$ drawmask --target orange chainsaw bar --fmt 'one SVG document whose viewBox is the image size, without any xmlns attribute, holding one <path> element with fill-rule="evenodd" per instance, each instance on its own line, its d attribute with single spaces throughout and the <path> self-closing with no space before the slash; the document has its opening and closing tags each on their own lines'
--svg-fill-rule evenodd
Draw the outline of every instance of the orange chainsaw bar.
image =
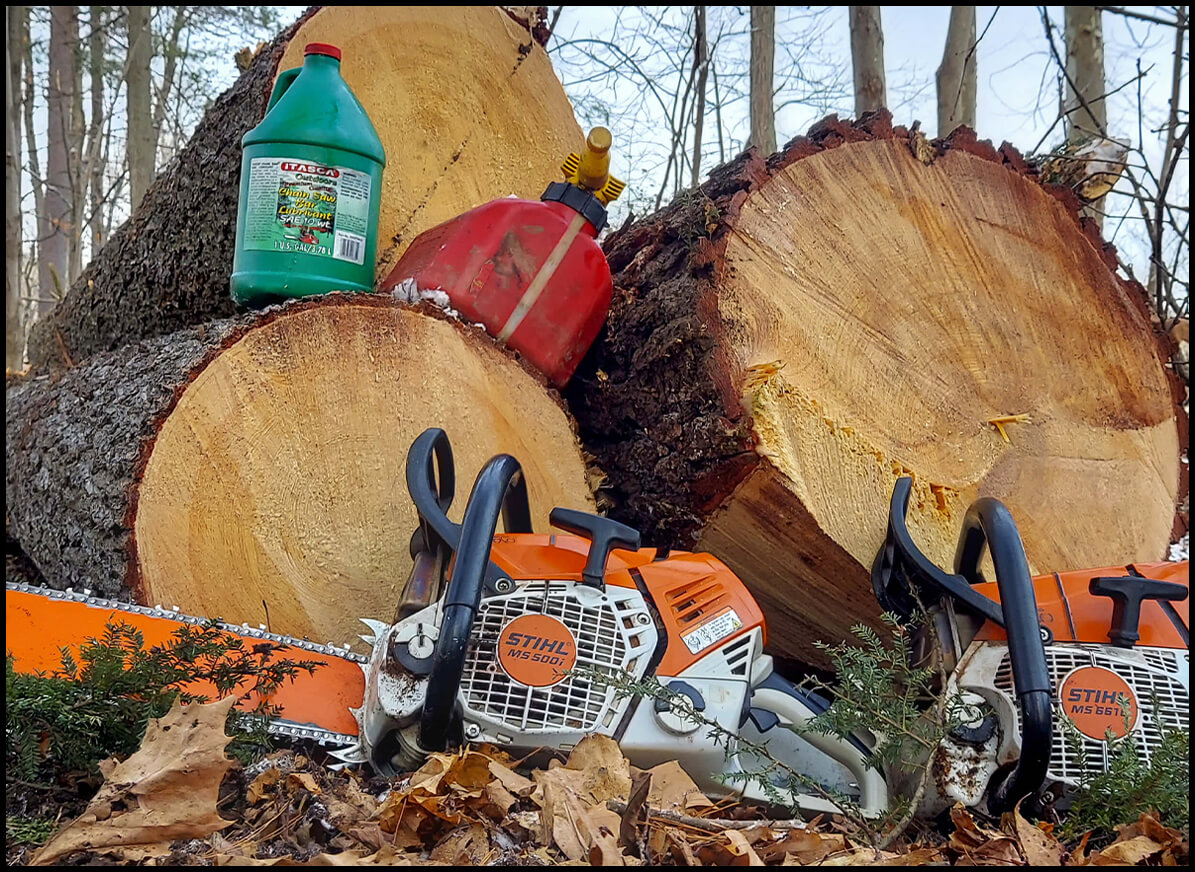
<svg viewBox="0 0 1195 872">
<path fill-rule="evenodd" d="M 67 649 L 74 657 L 87 640 L 102 638 L 109 624 L 122 623 L 141 631 L 147 648 L 168 642 L 173 633 L 186 624 L 204 624 L 202 620 L 173 613 L 83 596 L 73 592 L 43 591 L 30 586 L 6 586 L 6 653 L 13 658 L 15 670 L 20 673 L 50 675 L 61 668 L 61 649 Z M 364 658 L 347 651 L 248 628 L 220 623 L 219 630 L 244 640 L 247 650 L 270 643 L 282 658 L 318 662 L 314 673 L 300 672 L 293 681 L 285 682 L 268 700 L 281 711 L 271 723 L 271 731 L 291 736 L 329 741 L 354 740 L 359 728 L 349 708 L 361 706 L 364 692 Z M 199 686 L 193 692 L 212 694 Z"/>
</svg>

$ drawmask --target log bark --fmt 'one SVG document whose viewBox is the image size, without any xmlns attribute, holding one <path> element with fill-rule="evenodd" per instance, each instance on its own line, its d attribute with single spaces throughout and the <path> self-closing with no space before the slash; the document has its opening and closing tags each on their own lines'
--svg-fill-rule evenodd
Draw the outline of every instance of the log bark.
<svg viewBox="0 0 1195 872">
<path fill-rule="evenodd" d="M 1019 523 L 1032 568 L 1040 572 L 1160 558 L 1167 545 L 1184 482 L 1178 462 L 1186 434 L 1177 379 L 1167 369 L 1168 341 L 1151 322 L 1141 287 L 1117 277 L 1114 253 L 1077 215 L 1078 202 L 1068 190 L 1041 186 L 1011 146 L 997 151 L 965 128 L 932 146 L 879 114 L 855 125 L 829 118 L 766 160 L 752 150 L 715 172 L 701 189 L 610 237 L 605 247 L 615 278 L 615 299 L 606 329 L 567 392 L 585 443 L 607 475 L 612 515 L 641 529 L 646 543 L 712 551 L 726 561 L 755 593 L 768 615 L 773 652 L 824 666 L 814 642 L 844 639 L 854 623 L 878 618 L 868 573 L 883 536 L 895 478 L 912 473 L 916 483 L 909 527 L 931 560 L 950 568 L 964 511 L 980 495 L 1003 499 Z M 1008 441 L 991 421 L 1025 413 L 1028 421 L 1001 425 Z"/>
<path fill-rule="evenodd" d="M 333 296 L 249 316 L 222 320 L 100 354 L 62 374 L 24 379 L 6 393 L 6 483 L 10 533 L 52 586 L 84 588 L 149 604 L 176 605 L 188 613 L 271 626 L 275 631 L 339 643 L 357 636 L 359 618 L 390 619 L 411 565 L 408 547 L 417 520 L 405 486 L 404 460 L 412 440 L 429 425 L 448 431 L 456 457 L 457 497 L 452 513 L 459 521 L 474 477 L 488 458 L 505 450 L 520 460 L 526 473 L 536 529 L 547 529 L 547 512 L 556 505 L 593 509 L 586 466 L 564 403 L 541 379 L 475 327 L 400 305 L 386 295 Z"/>
<path fill-rule="evenodd" d="M 412 239 L 422 231 L 486 201 L 511 194 L 537 199 L 548 182 L 558 177 L 560 162 L 584 140 L 546 53 L 525 29 L 495 7 L 339 7 L 318 7 L 260 51 L 232 88 L 217 100 L 177 159 L 159 174 L 132 217 L 99 252 L 52 314 L 35 327 L 28 344 L 33 366 L 62 365 L 65 353 L 76 361 L 126 343 L 235 313 L 228 286 L 232 266 L 242 137 L 262 119 L 277 72 L 300 65 L 307 42 L 327 42 L 343 47 L 342 73 L 366 109 L 385 145 L 389 161 L 383 177 L 377 273 L 385 276 Z"/>
</svg>

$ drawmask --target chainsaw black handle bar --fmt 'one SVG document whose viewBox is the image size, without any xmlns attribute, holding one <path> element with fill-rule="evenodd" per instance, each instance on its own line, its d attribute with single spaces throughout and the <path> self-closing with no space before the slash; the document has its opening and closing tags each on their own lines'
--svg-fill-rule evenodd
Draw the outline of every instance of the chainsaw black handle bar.
<svg viewBox="0 0 1195 872">
<path fill-rule="evenodd" d="M 1021 713 L 1021 753 L 1014 768 L 997 787 L 989 804 L 996 813 L 1012 808 L 1023 796 L 1037 791 L 1046 779 L 1052 744 L 1052 687 L 1044 648 L 1045 638 L 1039 622 L 1034 588 L 1022 540 L 1012 515 L 1003 502 L 986 496 L 975 501 L 965 515 L 955 560 L 956 573 L 974 584 L 984 580 L 978 566 L 985 549 L 991 552 L 1007 637 L 1015 690 Z"/>
<path fill-rule="evenodd" d="M 442 543 L 451 553 L 457 551 L 462 526 L 451 521 L 446 514 L 454 498 L 455 484 L 455 472 L 451 444 L 445 431 L 439 428 L 429 428 L 414 440 L 408 452 L 406 464 L 406 478 L 408 491 L 417 510 L 426 543 L 430 548 Z M 507 533 L 532 533 L 529 502 L 525 483 L 520 475 L 507 491 L 502 500 L 501 510 L 505 529 Z"/>
<path fill-rule="evenodd" d="M 1045 635 L 1039 624 L 1035 594 L 1023 544 L 1011 513 L 1000 501 L 988 497 L 977 500 L 966 512 L 955 561 L 956 574 L 948 574 L 929 561 L 912 540 L 905 521 L 911 494 L 912 478 L 901 477 L 892 492 L 887 536 L 872 568 L 873 587 L 881 606 L 908 621 L 916 610 L 917 599 L 913 591 L 924 591 L 935 597 L 948 596 L 976 614 L 1006 629 L 1015 690 L 1021 714 L 1021 755 L 1011 773 L 998 785 L 991 802 L 994 811 L 1006 810 L 1026 794 L 1036 791 L 1046 779 L 1052 740 L 1052 690 L 1044 649 Z M 978 592 L 972 585 L 984 581 L 978 567 L 985 550 L 991 551 L 1000 598 L 999 604 Z"/>
<path fill-rule="evenodd" d="M 489 557 L 500 514 L 511 515 L 503 509 L 509 505 L 526 518 L 530 528 L 525 484 L 521 467 L 516 459 L 508 455 L 497 455 L 484 466 L 475 481 L 453 549 L 456 555 L 443 604 L 443 616 L 428 678 L 426 695 L 420 720 L 418 742 L 426 751 L 443 751 L 447 746 L 460 683 L 473 626 L 488 572 L 492 566 Z"/>
</svg>

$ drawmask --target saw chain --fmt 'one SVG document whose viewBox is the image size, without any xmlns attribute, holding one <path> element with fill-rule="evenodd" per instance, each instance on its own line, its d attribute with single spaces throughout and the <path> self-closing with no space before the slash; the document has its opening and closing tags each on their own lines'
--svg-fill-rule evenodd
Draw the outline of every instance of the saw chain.
<svg viewBox="0 0 1195 872">
<path fill-rule="evenodd" d="M 90 590 L 56 590 L 6 581 L 6 654 L 13 657 L 16 672 L 50 674 L 59 667 L 63 650 L 74 652 L 89 639 L 101 639 L 108 625 L 118 620 L 141 631 L 148 646 L 164 642 L 182 625 L 205 626 L 212 622 L 217 630 L 245 640 L 250 649 L 267 643 L 285 656 L 293 651 L 320 664 L 313 674 L 301 673 L 284 685 L 269 699 L 282 713 L 268 721 L 270 734 L 340 747 L 357 743 L 355 720 L 348 708 L 360 705 L 364 686 L 364 669 L 369 660 L 346 645 L 322 644 L 270 632 L 264 625 L 232 624 L 183 614 L 176 608 L 150 607 L 94 596 Z"/>
</svg>

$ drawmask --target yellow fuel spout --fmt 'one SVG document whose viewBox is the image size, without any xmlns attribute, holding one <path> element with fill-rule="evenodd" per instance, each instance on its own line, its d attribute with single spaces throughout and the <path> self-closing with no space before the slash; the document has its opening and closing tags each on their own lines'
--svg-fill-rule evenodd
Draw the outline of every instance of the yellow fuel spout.
<svg viewBox="0 0 1195 872">
<path fill-rule="evenodd" d="M 562 165 L 562 170 L 566 181 L 592 193 L 603 205 L 607 205 L 619 197 L 625 188 L 625 183 L 609 174 L 610 160 L 609 151 L 612 144 L 612 136 L 608 129 L 600 126 L 592 129 L 588 135 L 582 153 L 571 153 Z"/>
</svg>

